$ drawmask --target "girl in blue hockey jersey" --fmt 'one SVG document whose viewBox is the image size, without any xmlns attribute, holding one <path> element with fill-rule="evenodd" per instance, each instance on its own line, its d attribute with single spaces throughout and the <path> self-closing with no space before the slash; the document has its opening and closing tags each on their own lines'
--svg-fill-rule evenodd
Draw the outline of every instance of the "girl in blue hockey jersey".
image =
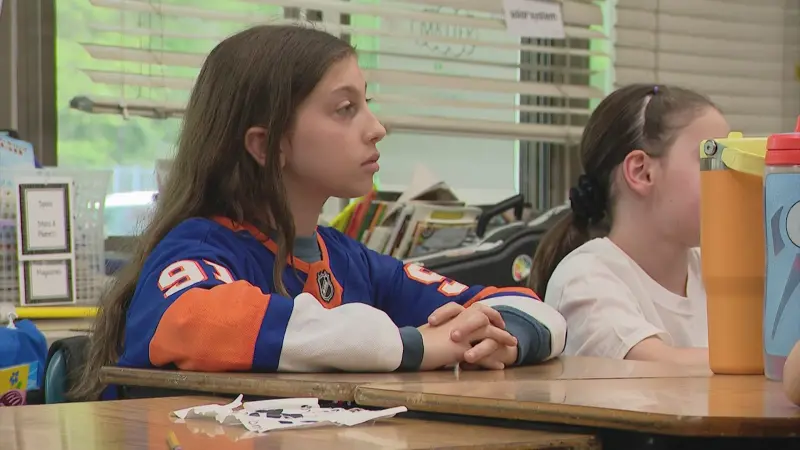
<svg viewBox="0 0 800 450">
<path fill-rule="evenodd" d="M 331 197 L 352 198 L 367 194 L 378 166 L 377 144 L 387 132 L 367 106 L 366 83 L 351 45 L 322 31 L 296 26 L 257 26 L 230 37 L 213 49 L 202 67 L 189 100 L 170 177 L 134 257 L 110 293 L 101 302 L 83 383 L 73 392 L 77 398 L 95 398 L 102 389 L 97 375 L 102 365 L 147 368 L 157 367 L 201 371 L 361 371 L 430 370 L 457 363 L 495 369 L 546 360 L 562 353 L 566 332 L 564 319 L 527 289 L 470 287 L 420 267 L 372 251 L 335 230 L 316 226 L 322 206 Z"/>
</svg>

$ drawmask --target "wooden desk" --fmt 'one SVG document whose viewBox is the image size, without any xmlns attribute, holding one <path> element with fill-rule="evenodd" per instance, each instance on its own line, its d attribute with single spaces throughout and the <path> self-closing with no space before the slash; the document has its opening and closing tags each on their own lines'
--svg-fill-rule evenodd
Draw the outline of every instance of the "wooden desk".
<svg viewBox="0 0 800 450">
<path fill-rule="evenodd" d="M 340 401 L 353 401 L 357 386 L 374 383 L 420 383 L 487 382 L 518 380 L 572 380 L 669 377 L 706 377 L 712 375 L 706 367 L 689 367 L 649 362 L 579 357 L 562 357 L 541 365 L 508 369 L 503 371 L 461 371 L 458 379 L 452 370 L 430 372 L 366 374 L 343 373 L 307 374 L 258 374 L 210 373 L 156 370 L 127 369 L 115 367 L 104 367 L 101 371 L 101 380 L 107 384 L 186 390 L 224 394 L 242 394 L 273 397 L 314 397 L 325 400 Z"/>
<path fill-rule="evenodd" d="M 599 442 L 593 437 L 587 435 L 516 430 L 511 429 L 394 418 L 354 427 L 331 427 L 301 430 L 285 430 L 247 438 L 244 427 L 218 425 L 214 420 L 192 420 L 177 422 L 168 415 L 173 410 L 213 402 L 227 403 L 227 400 L 204 397 L 169 398 L 0 408 L 0 433 L 3 450 L 112 450 L 167 449 L 166 438 L 169 431 L 174 431 L 184 450 L 200 449 L 231 450 L 303 449 L 350 450 L 383 448 L 400 449 L 433 449 L 437 448 L 460 449 L 567 449 L 584 450 L 599 449 Z"/>
<path fill-rule="evenodd" d="M 789 437 L 798 435 L 800 428 L 800 408 L 790 403 L 783 393 L 780 383 L 768 381 L 763 377 L 712 376 L 704 378 L 573 380 L 538 380 L 500 381 L 493 383 L 462 382 L 457 384 L 437 383 L 401 383 L 362 386 L 357 389 L 355 400 L 358 404 L 383 407 L 406 406 L 410 410 L 574 425 L 679 436 Z"/>
</svg>

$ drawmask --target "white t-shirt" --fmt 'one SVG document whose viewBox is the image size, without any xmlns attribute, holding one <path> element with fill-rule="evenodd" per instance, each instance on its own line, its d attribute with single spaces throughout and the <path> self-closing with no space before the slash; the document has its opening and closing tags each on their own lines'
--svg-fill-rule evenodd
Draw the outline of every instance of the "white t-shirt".
<svg viewBox="0 0 800 450">
<path fill-rule="evenodd" d="M 676 295 L 657 283 L 634 261 L 608 238 L 599 238 L 587 242 L 564 258 L 557 267 L 548 283 L 545 300 L 565 317 L 568 327 L 567 345 L 564 354 L 569 355 L 592 356 L 623 359 L 632 347 L 648 337 L 657 336 L 667 344 L 678 348 L 708 347 L 706 300 L 705 291 L 701 276 L 700 251 L 695 248 L 691 253 L 688 270 L 687 297 Z"/>
</svg>

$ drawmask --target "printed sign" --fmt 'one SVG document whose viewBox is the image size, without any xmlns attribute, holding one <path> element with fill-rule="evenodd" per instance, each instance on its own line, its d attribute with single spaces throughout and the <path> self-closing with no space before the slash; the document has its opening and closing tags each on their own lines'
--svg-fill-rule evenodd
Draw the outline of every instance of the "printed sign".
<svg viewBox="0 0 800 450">
<path fill-rule="evenodd" d="M 42 254 L 59 254 L 71 252 L 70 232 L 69 219 L 71 215 L 69 209 L 69 183 L 63 184 L 33 185 L 20 185 L 19 189 L 21 213 L 20 217 L 24 218 L 22 232 L 21 251 L 23 255 Z"/>
<path fill-rule="evenodd" d="M 33 147 L 30 143 L 17 139 L 13 138 L 14 133 L 9 130 L 0 130 L 0 167 L 7 172 L 10 168 L 33 169 L 35 166 L 35 161 Z M 0 177 L 0 189 L 4 188 L 13 189 L 14 185 L 11 177 Z"/>
<path fill-rule="evenodd" d="M 73 303 L 73 274 L 72 263 L 70 259 L 52 261 L 48 260 L 40 261 L 26 261 L 22 263 L 25 290 L 24 295 L 25 304 L 31 305 L 61 303 Z"/>
<path fill-rule="evenodd" d="M 18 366 L 8 367 L 0 369 L 0 406 L 19 406 L 25 404 L 26 396 L 26 392 L 28 389 L 30 365 L 20 365 Z"/>
<path fill-rule="evenodd" d="M 561 3 L 553 1 L 541 0 L 503 0 L 505 19 L 508 33 L 523 37 L 553 39 L 565 39 L 565 34 Z"/>
<path fill-rule="evenodd" d="M 22 305 L 37 305 L 70 304 L 75 302 L 75 263 L 72 208 L 72 180 L 68 178 L 31 177 L 26 179 L 14 179 L 18 207 L 17 216 L 17 250 Z"/>
</svg>

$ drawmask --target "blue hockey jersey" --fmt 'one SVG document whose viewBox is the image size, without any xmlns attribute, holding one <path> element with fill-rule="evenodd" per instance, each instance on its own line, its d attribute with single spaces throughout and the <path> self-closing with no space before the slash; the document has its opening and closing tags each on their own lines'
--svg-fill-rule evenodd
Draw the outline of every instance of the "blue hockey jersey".
<svg viewBox="0 0 800 450">
<path fill-rule="evenodd" d="M 506 321 L 507 330 L 519 339 L 519 364 L 541 361 L 559 355 L 565 346 L 566 324 L 558 312 L 542 302 L 529 289 L 517 288 L 469 287 L 413 264 L 407 264 L 373 251 L 333 229 L 318 227 L 316 235 L 320 253 L 319 261 L 307 262 L 294 257 L 282 274 L 289 298 L 273 291 L 273 272 L 277 251 L 276 243 L 253 228 L 224 219 L 191 218 L 178 225 L 157 245 L 146 260 L 127 312 L 124 344 L 118 365 L 126 367 L 165 367 L 201 371 L 369 371 L 418 370 L 423 355 L 422 340 L 416 328 L 424 324 L 435 309 L 452 301 L 467 306 L 478 300 L 498 309 Z"/>
</svg>

